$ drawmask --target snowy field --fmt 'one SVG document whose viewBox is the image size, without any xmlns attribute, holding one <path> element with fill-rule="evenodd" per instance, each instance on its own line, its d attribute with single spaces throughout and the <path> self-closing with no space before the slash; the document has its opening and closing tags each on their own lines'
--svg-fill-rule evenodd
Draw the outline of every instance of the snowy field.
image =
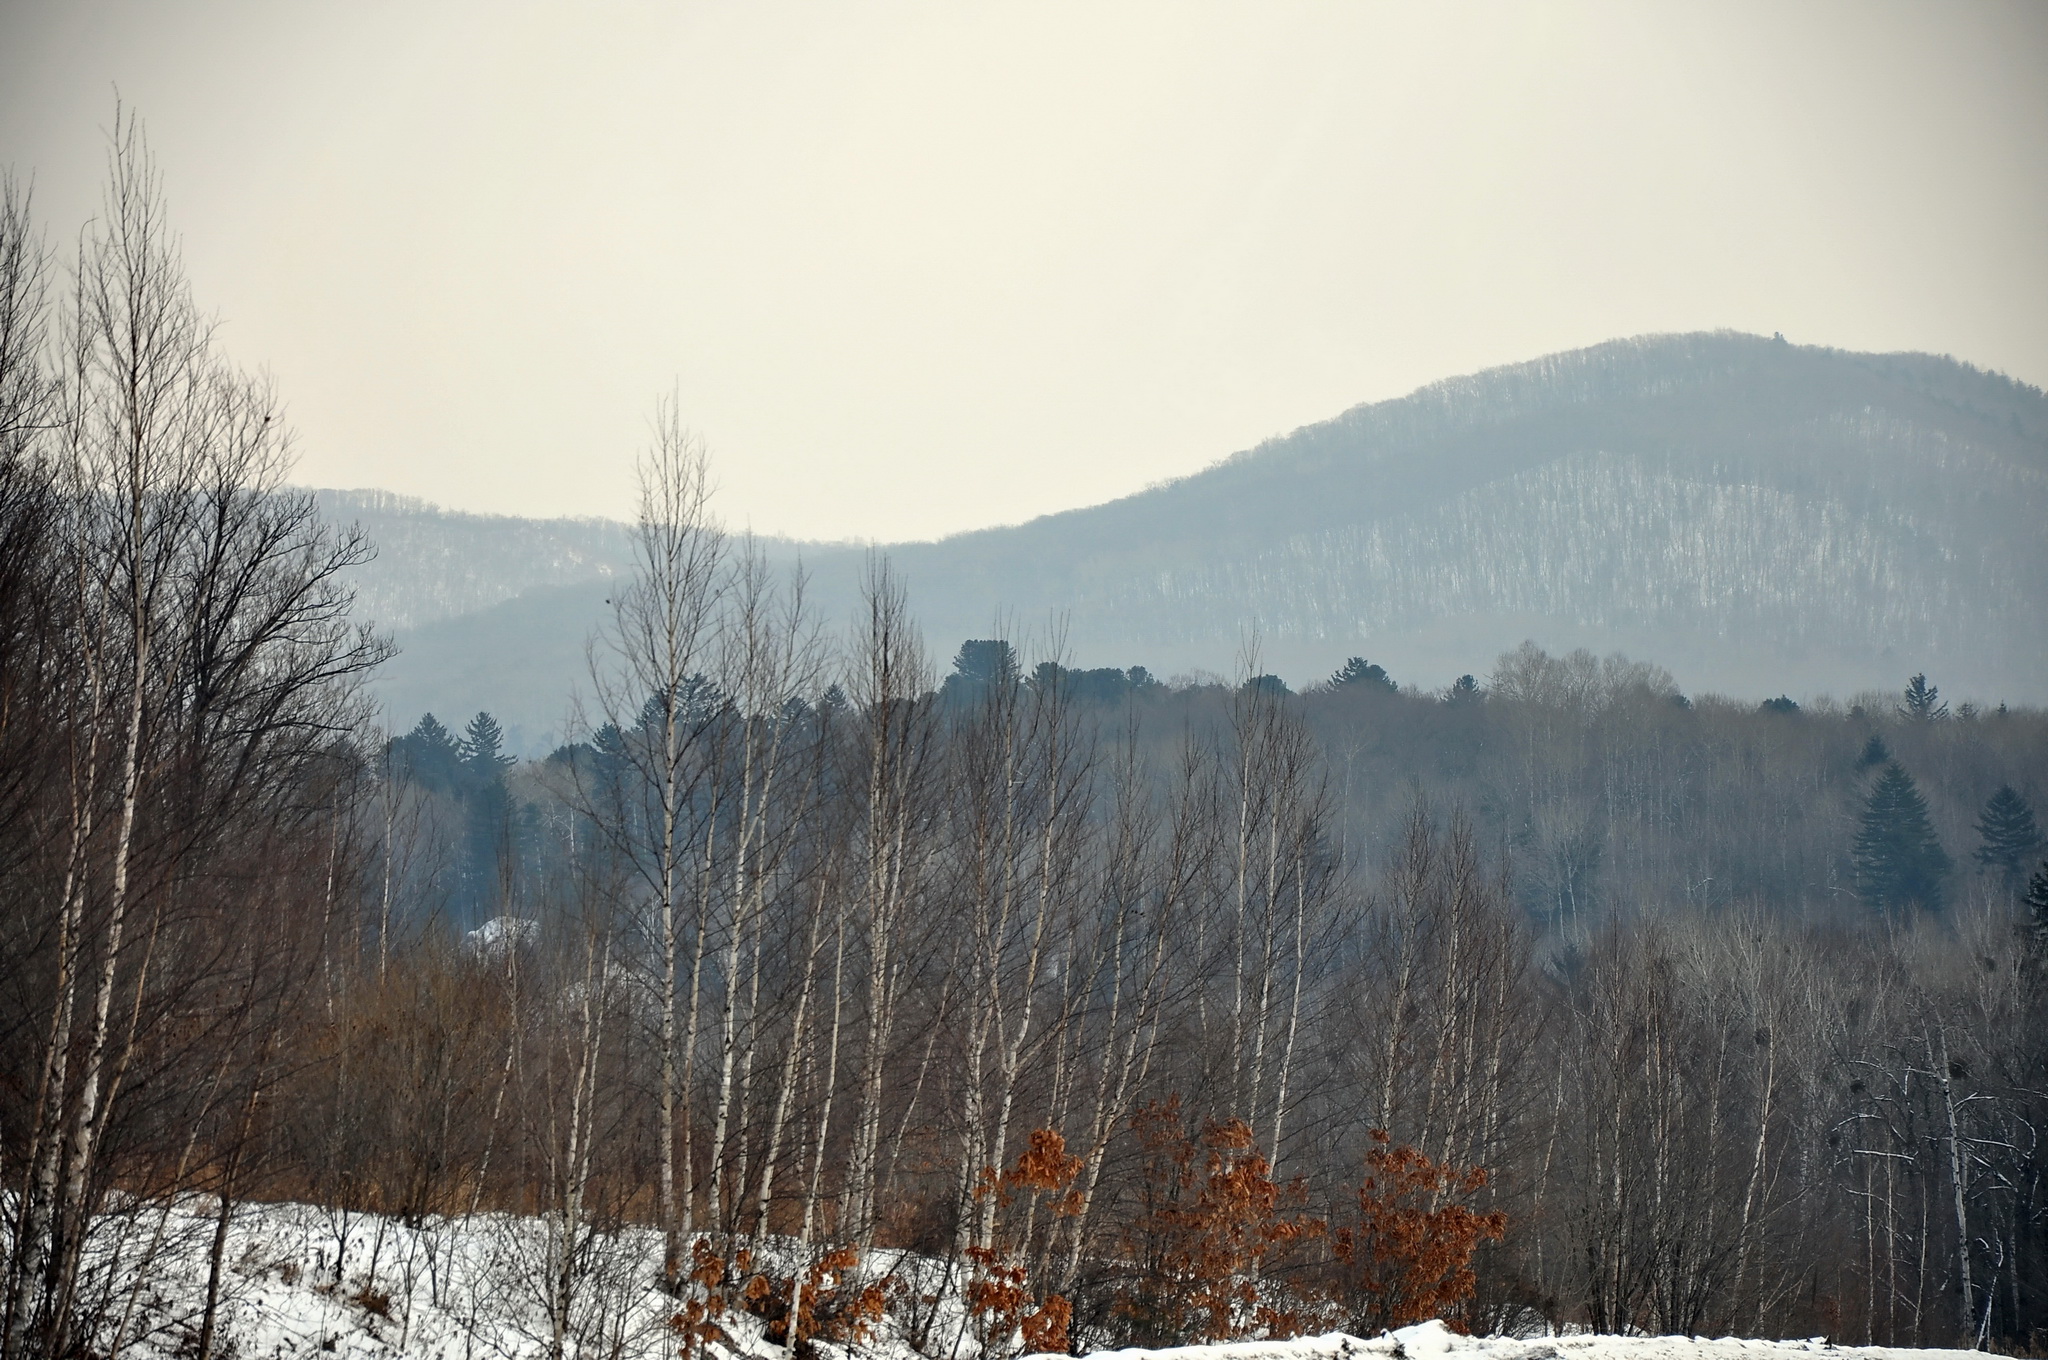
<svg viewBox="0 0 2048 1360">
<path fill-rule="evenodd" d="M 279 1360 L 333 1356 L 343 1360 L 540 1360 L 551 1352 L 558 1331 L 565 1355 L 616 1360 L 679 1356 L 681 1344 L 666 1326 L 675 1303 L 647 1286 L 658 1272 L 660 1238 L 649 1231 L 581 1235 L 571 1244 L 568 1307 L 558 1308 L 564 1254 L 543 1220 L 494 1215 L 408 1227 L 387 1218 L 292 1204 L 243 1206 L 233 1217 L 224 1244 L 216 1355 L 222 1360 Z M 1368 1340 L 1339 1334 L 1285 1341 L 1101 1353 L 1104 1360 L 1341 1360 L 1351 1357 L 1488 1357 L 1494 1360 L 1715 1360 L 1822 1355 L 1876 1359 L 1965 1355 L 1969 1352 L 1830 1345 L 1826 1342 L 1591 1336 L 1469 1339 L 1430 1322 Z M 123 1281 L 103 1294 L 108 1320 L 103 1346 L 131 1360 L 181 1360 L 192 1355 L 204 1304 L 215 1217 L 209 1201 L 128 1220 L 118 1246 L 123 1265 L 101 1277 Z M 972 1360 L 978 1350 L 957 1307 L 941 1304 L 907 1319 L 896 1306 L 858 1357 L 899 1360 L 934 1354 Z M 873 1269 L 907 1282 L 892 1302 L 950 1295 L 937 1263 L 894 1252 L 879 1254 Z M 739 1312 L 724 1320 L 734 1345 L 707 1347 L 711 1360 L 784 1360 L 784 1349 L 764 1338 L 760 1320 Z M 824 1344 L 828 1358 L 845 1352 Z"/>
<path fill-rule="evenodd" d="M 1957 1350 L 1848 1346 L 1835 1346 L 1820 1338 L 1804 1341 L 1762 1341 L 1731 1338 L 1635 1337 L 1585 1335 L 1526 1339 L 1459 1336 L 1433 1321 L 1367 1340 L 1338 1333 L 1283 1342 L 1257 1342 L 1151 1350 L 1133 1349 L 1097 1353 L 1097 1360 L 1344 1360 L 1348 1357 L 1394 1357 L 1398 1360 L 1418 1360 L 1422 1357 L 1484 1357 L 1488 1360 L 1765 1360 L 1769 1357 L 1830 1356 L 1846 1360 L 1905 1360 L 1909 1357 L 1961 1357 L 1978 1353 Z"/>
</svg>

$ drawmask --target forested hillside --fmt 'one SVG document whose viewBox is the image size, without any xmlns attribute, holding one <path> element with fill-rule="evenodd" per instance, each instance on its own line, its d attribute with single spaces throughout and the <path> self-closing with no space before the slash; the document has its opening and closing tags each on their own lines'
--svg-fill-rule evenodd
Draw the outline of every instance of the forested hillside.
<svg viewBox="0 0 2048 1360">
<path fill-rule="evenodd" d="M 322 490 L 315 493 L 322 515 L 332 522 L 357 524 L 377 548 L 375 557 L 359 565 L 351 575 L 360 616 L 387 631 L 412 630 L 474 613 L 535 588 L 582 582 L 607 582 L 630 566 L 630 527 L 602 519 L 527 520 L 447 511 L 423 501 L 379 491 Z"/>
<path fill-rule="evenodd" d="M 1072 655 L 1089 666 L 1144 664 L 1161 673 L 1226 670 L 1254 632 L 1270 667 L 1301 684 L 1355 651 L 1381 658 L 1411 681 L 1438 687 L 1528 637 L 1557 653 L 1584 647 L 1656 658 L 1688 688 L 1750 697 L 1854 693 L 1939 662 L 1951 692 L 1983 703 L 2048 701 L 2048 401 L 2038 390 L 1934 355 L 1861 355 L 1724 332 L 1620 341 L 1434 385 L 1297 431 L 1182 480 L 1109 504 L 938 541 L 888 547 L 935 648 L 985 633 L 999 616 L 1038 633 L 1059 626 Z M 617 526 L 464 517 L 335 496 L 327 503 L 344 518 L 356 513 L 389 555 L 362 574 L 373 615 L 400 629 L 404 652 L 379 684 L 396 713 L 494 706 L 521 748 L 539 755 L 563 731 L 561 697 L 583 675 L 580 644 L 598 621 L 623 531 Z M 775 560 L 805 559 L 820 607 L 837 618 L 855 606 L 864 550 L 774 543 Z M 521 674 L 484 684 L 488 656 L 520 656 Z"/>
<path fill-rule="evenodd" d="M 1626 340 L 1446 382 L 1303 429 L 1170 486 L 1097 508 L 895 553 L 935 623 L 968 634 L 997 598 L 1030 616 L 1070 609 L 1074 647 L 1086 656 L 1111 643 L 1157 667 L 1214 666 L 1253 620 L 1280 670 L 1313 675 L 1337 652 L 1367 651 L 1434 685 L 1530 635 L 1555 651 L 1582 645 L 1657 657 L 1693 689 L 1851 692 L 1940 655 L 1959 693 L 2040 702 L 2048 610 L 2048 400 L 2037 390 L 1930 355 L 1856 355 L 1732 333 Z"/>
</svg>

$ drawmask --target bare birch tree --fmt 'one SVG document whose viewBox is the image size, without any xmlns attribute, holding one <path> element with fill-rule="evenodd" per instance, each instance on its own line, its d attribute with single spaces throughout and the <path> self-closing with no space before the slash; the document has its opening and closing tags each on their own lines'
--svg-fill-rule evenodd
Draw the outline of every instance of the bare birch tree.
<svg viewBox="0 0 2048 1360">
<path fill-rule="evenodd" d="M 650 934 L 658 998 L 658 1207 L 664 1240 L 663 1279 L 672 1291 L 679 1285 L 683 1236 L 692 1227 L 689 1184 L 678 1185 L 678 1156 L 689 1170 L 689 1094 L 693 1079 L 695 1000 L 705 943 L 702 918 L 689 922 L 681 915 L 696 850 L 693 831 L 711 832 L 694 807 L 705 770 L 704 747 L 718 712 L 692 691 L 714 659 L 725 556 L 725 537 L 708 511 L 711 489 L 707 447 L 685 428 L 673 395 L 655 410 L 653 446 L 641 461 L 638 516 L 634 541 L 635 577 L 614 596 L 612 620 L 590 655 L 593 687 L 628 774 L 589 794 L 595 823 L 636 874 L 651 906 Z M 692 1001 L 687 1025 L 681 1013 L 685 983 L 680 959 L 687 940 L 693 955 L 687 984 Z"/>
</svg>

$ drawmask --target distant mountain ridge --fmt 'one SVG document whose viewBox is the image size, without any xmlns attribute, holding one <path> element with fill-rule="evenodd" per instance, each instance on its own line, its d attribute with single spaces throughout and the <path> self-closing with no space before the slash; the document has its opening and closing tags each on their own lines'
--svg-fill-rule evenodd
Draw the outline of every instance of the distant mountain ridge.
<svg viewBox="0 0 2048 1360">
<path fill-rule="evenodd" d="M 446 510 L 427 501 L 383 491 L 321 489 L 314 492 L 328 521 L 359 524 L 377 545 L 377 558 L 356 572 L 357 613 L 390 630 L 409 630 L 483 610 L 532 588 L 611 578 L 630 569 L 631 525 L 599 518 L 530 519 Z"/>
<path fill-rule="evenodd" d="M 2048 400 L 2039 389 L 1938 356 L 1860 354 L 1724 332 L 1631 338 L 1445 381 L 1293 431 L 1190 476 L 1119 500 L 1006 527 L 886 548 L 938 652 L 1009 617 L 1029 633 L 1061 628 L 1076 663 L 1227 671 L 1252 632 L 1270 669 L 1304 681 L 1359 652 L 1407 681 L 1440 686 L 1530 636 L 1549 648 L 1623 649 L 1669 666 L 1688 687 L 1744 694 L 1892 687 L 1908 672 L 1931 669 L 1953 695 L 2048 702 Z M 386 688 L 394 706 L 426 700 L 466 652 L 543 647 L 565 628 L 580 637 L 596 620 L 607 575 L 622 568 L 623 525 L 442 517 L 398 515 L 371 533 L 403 547 L 378 597 L 457 603 L 475 551 L 524 555 L 526 578 L 491 577 L 499 597 L 475 609 L 437 614 L 415 604 Z M 863 551 L 778 544 L 777 555 L 801 552 L 828 611 L 852 606 Z M 495 666 L 499 684 L 567 686 L 537 658 L 530 677 Z M 445 705 L 488 704 L 492 696 L 449 683 Z M 531 704 L 504 693 L 494 712 Z"/>
</svg>

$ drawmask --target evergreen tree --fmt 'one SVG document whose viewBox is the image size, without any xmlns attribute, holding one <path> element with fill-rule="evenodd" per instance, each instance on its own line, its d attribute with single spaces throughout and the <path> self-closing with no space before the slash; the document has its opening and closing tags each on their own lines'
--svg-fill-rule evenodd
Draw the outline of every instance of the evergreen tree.
<svg viewBox="0 0 2048 1360">
<path fill-rule="evenodd" d="M 1951 864 L 1929 821 L 1926 804 L 1910 775 L 1894 761 L 1885 765 L 1869 797 L 1852 850 L 1858 894 L 1876 909 L 1888 911 L 1916 903 L 1929 910 L 1940 907 L 1942 882 Z"/>
<path fill-rule="evenodd" d="M 397 775 L 428 788 L 444 792 L 452 791 L 460 780 L 464 758 L 460 746 L 448 729 L 429 711 L 408 734 L 391 742 L 388 751 L 391 769 Z"/>
<path fill-rule="evenodd" d="M 1068 670 L 1064 675 L 1070 691 L 1079 703 L 1105 705 L 1120 702 L 1129 695 L 1131 685 L 1127 673 L 1120 668 L 1096 668 L 1085 670 Z"/>
<path fill-rule="evenodd" d="M 2032 940 L 2037 950 L 2048 950 L 2048 861 L 2044 861 L 2030 879 L 2022 901 L 2029 913 Z"/>
<path fill-rule="evenodd" d="M 1870 768 L 1891 763 L 1892 755 L 1880 734 L 1873 732 L 1866 743 L 1857 761 L 1858 768 Z"/>
<path fill-rule="evenodd" d="M 2017 886 L 2037 847 L 2042 844 L 2042 836 L 2033 811 L 2025 798 L 2009 785 L 2003 785 L 1987 802 L 1977 822 L 1981 843 L 1973 855 L 1983 871 L 1995 875 L 2002 883 Z"/>
<path fill-rule="evenodd" d="M 514 812 L 503 774 L 515 758 L 502 754 L 502 730 L 490 713 L 480 711 L 467 725 L 459 748 L 468 786 L 464 791 L 466 831 L 459 890 L 460 903 L 471 922 L 479 922 L 509 911 L 511 852 L 517 840 Z"/>
<path fill-rule="evenodd" d="M 1446 693 L 1445 702 L 1453 704 L 1468 704 L 1477 702 L 1482 696 L 1481 688 L 1473 675 L 1465 674 L 1457 678 Z"/>
<path fill-rule="evenodd" d="M 1348 659 L 1345 664 L 1332 674 L 1329 683 L 1331 688 L 1343 688 L 1356 685 L 1393 691 L 1398 687 L 1384 668 L 1361 657 L 1355 656 Z"/>
<path fill-rule="evenodd" d="M 1903 716 L 1922 721 L 1946 718 L 1949 712 L 1948 706 L 1940 701 L 1938 688 L 1928 683 L 1924 674 L 1915 674 L 1909 681 L 1903 693 L 1903 701 L 1899 710 Z"/>
<path fill-rule="evenodd" d="M 672 696 L 666 696 L 658 690 L 650 694 L 642 706 L 637 725 L 642 732 L 658 732 L 662 730 L 673 705 L 673 716 L 679 725 L 692 729 L 703 727 L 727 707 L 728 701 L 720 685 L 701 673 L 691 673 L 677 685 Z"/>
<path fill-rule="evenodd" d="M 982 684 L 1015 683 L 1019 677 L 1020 669 L 1013 647 L 1008 641 L 999 639 L 970 639 L 962 643 L 954 660 L 954 673 L 966 680 Z"/>
<path fill-rule="evenodd" d="M 1021 673 L 1015 652 L 1010 643 L 1000 639 L 968 639 L 961 644 L 954 659 L 953 670 L 941 684 L 941 698 L 949 704 L 976 704 L 985 699 L 992 687 L 1018 684 Z M 1047 662 L 1038 669 L 1043 672 Z"/>
<path fill-rule="evenodd" d="M 501 727 L 487 711 L 479 711 L 465 729 L 464 737 L 458 746 L 461 761 L 476 776 L 487 783 L 501 776 L 504 769 L 515 763 L 515 758 L 502 753 L 503 736 Z"/>
<path fill-rule="evenodd" d="M 1776 698 L 1763 701 L 1759 708 L 1760 712 L 1768 714 L 1797 714 L 1800 710 L 1799 705 L 1788 696 L 1782 695 Z"/>
</svg>

